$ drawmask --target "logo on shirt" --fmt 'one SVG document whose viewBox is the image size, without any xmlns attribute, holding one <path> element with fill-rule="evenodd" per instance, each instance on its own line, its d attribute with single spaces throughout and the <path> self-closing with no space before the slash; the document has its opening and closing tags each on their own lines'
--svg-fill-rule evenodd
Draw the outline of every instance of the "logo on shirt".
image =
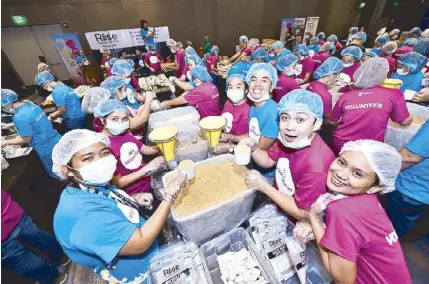
<svg viewBox="0 0 429 284">
<path fill-rule="evenodd" d="M 361 97 L 361 96 L 365 95 L 372 94 L 372 92 L 359 92 L 357 95 Z"/>
<path fill-rule="evenodd" d="M 213 99 L 217 99 L 215 98 L 219 97 L 219 93 L 216 94 L 211 97 Z"/>
<path fill-rule="evenodd" d="M 374 108 L 381 109 L 383 108 L 383 104 L 377 103 L 368 103 L 364 104 L 355 104 L 347 105 L 343 108 L 346 110 L 357 109 L 363 109 Z"/>
<path fill-rule="evenodd" d="M 395 231 L 391 232 L 388 236 L 385 236 L 385 238 L 389 245 L 391 246 L 395 243 L 398 242 L 398 237 L 396 232 Z"/>
<path fill-rule="evenodd" d="M 142 156 L 136 144 L 132 142 L 126 142 L 121 146 L 120 153 L 120 160 L 122 164 L 126 169 L 133 170 L 138 168 L 142 163 Z"/>
</svg>

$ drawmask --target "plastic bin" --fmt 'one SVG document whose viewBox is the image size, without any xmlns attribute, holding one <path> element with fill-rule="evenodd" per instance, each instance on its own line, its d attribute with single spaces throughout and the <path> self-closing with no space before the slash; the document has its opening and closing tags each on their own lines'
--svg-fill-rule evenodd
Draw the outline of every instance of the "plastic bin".
<svg viewBox="0 0 429 284">
<path fill-rule="evenodd" d="M 256 192 L 253 190 L 249 190 L 234 198 L 223 203 L 207 209 L 191 216 L 183 217 L 178 217 L 175 213 L 173 208 L 171 211 L 172 221 L 182 235 L 187 239 L 200 245 L 212 238 L 220 235 L 235 227 L 239 226 L 247 217 L 251 212 L 254 199 Z M 196 163 L 196 165 L 211 162 L 234 161 L 234 156 L 231 154 L 225 154 Z M 163 176 L 163 183 L 165 184 L 170 174 L 170 172 Z"/>
<path fill-rule="evenodd" d="M 200 248 L 203 259 L 203 263 L 207 274 L 207 278 L 210 284 L 222 284 L 224 283 L 221 278 L 220 269 L 217 260 L 217 256 L 221 255 L 227 252 L 237 252 L 244 248 L 248 250 L 253 259 L 258 263 L 262 273 L 262 276 L 270 283 L 276 283 L 275 277 L 272 274 L 268 268 L 266 263 L 263 258 L 256 249 L 256 246 L 250 237 L 244 229 L 240 227 L 232 230 L 223 235 L 216 238 L 204 244 Z"/>
<path fill-rule="evenodd" d="M 175 152 L 177 161 L 180 162 L 184 160 L 189 159 L 195 162 L 199 162 L 207 159 L 208 157 L 208 150 L 209 148 L 208 141 L 201 141 L 201 142 L 191 145 L 184 147 L 178 148 L 177 147 Z"/>
</svg>

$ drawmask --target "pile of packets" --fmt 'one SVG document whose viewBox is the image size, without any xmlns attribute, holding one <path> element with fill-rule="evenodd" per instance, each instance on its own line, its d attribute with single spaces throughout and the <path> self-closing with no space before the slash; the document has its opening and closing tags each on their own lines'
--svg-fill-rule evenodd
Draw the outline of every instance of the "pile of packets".
<svg viewBox="0 0 429 284">
<path fill-rule="evenodd" d="M 277 212 L 276 208 L 271 204 L 267 204 L 255 212 L 249 219 L 250 229 L 250 233 L 259 251 L 271 266 L 278 281 L 285 284 L 296 272 L 301 283 L 306 283 L 307 275 L 307 260 L 306 247 L 298 242 L 287 230 L 288 227 L 287 218 Z"/>
</svg>

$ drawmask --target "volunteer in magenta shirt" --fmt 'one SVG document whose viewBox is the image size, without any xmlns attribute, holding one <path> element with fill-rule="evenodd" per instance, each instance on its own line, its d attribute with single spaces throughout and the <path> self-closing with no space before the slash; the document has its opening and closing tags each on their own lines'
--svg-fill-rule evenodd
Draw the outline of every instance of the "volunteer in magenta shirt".
<svg viewBox="0 0 429 284">
<path fill-rule="evenodd" d="M 252 53 L 252 49 L 246 44 L 247 45 L 243 47 L 240 51 L 241 54 L 246 56 L 250 56 Z"/>
<path fill-rule="evenodd" d="M 335 159 L 335 157 L 332 151 L 321 138 L 317 133 L 309 146 L 298 150 L 287 148 L 278 140 L 268 151 L 268 155 L 272 161 L 278 162 L 280 159 L 284 158 L 289 160 L 290 170 L 295 188 L 294 198 L 298 207 L 302 209 L 309 210 L 318 197 L 326 192 L 326 183 L 328 171 L 331 164 Z"/>
<path fill-rule="evenodd" d="M 299 62 L 297 63 L 302 65 L 302 72 L 296 77 L 299 79 L 304 79 L 307 73 L 313 73 L 315 69 L 315 63 L 311 57 L 310 56 L 306 56 L 304 59 L 299 61 Z"/>
<path fill-rule="evenodd" d="M 115 157 L 117 161 L 117 167 L 115 175 L 120 174 L 121 176 L 125 176 L 133 173 L 139 170 L 145 166 L 143 160 L 140 161 L 141 154 L 140 151 L 143 145 L 142 143 L 133 136 L 132 136 L 128 131 L 118 136 L 109 136 L 110 144 L 110 149 L 112 153 Z M 122 189 L 130 195 L 137 194 L 135 193 L 149 192 L 151 184 L 151 179 L 148 175 L 148 177 L 144 177 Z M 137 168 L 136 166 L 136 162 L 138 162 Z"/>
<path fill-rule="evenodd" d="M 388 61 L 389 65 L 389 76 L 390 76 L 396 72 L 397 64 L 397 60 L 395 59 L 391 56 L 381 56 L 381 58 L 384 58 Z"/>
<path fill-rule="evenodd" d="M 176 64 L 180 64 L 180 66 L 178 70 L 176 72 L 176 77 L 179 78 L 182 76 L 185 66 L 185 56 L 182 50 L 177 49 L 175 56 L 175 60 Z"/>
<path fill-rule="evenodd" d="M 222 112 L 221 108 L 219 106 L 219 92 L 215 85 L 210 82 L 208 82 L 196 87 L 184 96 L 184 99 L 191 105 L 197 108 L 201 118 L 209 116 L 220 116 Z"/>
<path fill-rule="evenodd" d="M 357 62 L 354 63 L 354 64 L 348 67 L 344 67 L 341 72 L 342 73 L 347 74 L 351 79 L 352 82 L 353 80 L 353 76 L 356 71 L 360 66 L 361 65 Z"/>
<path fill-rule="evenodd" d="M 1 190 L 1 240 L 2 242 L 6 240 L 21 220 L 24 215 L 24 211 L 17 203 L 13 201 L 11 197 L 5 190 Z"/>
<path fill-rule="evenodd" d="M 320 242 L 324 247 L 343 258 L 356 263 L 357 269 L 357 273 L 356 284 L 383 283 L 393 283 L 410 284 L 412 283 L 401 245 L 394 229 L 384 210 L 380 204 L 375 194 L 361 194 L 333 201 L 328 204 L 325 212 L 326 216 L 326 230 Z"/>
<path fill-rule="evenodd" d="M 413 47 L 405 45 L 405 46 L 402 47 L 397 49 L 393 55 L 394 59 L 398 59 L 401 55 L 406 54 L 412 52 L 413 52 Z"/>
<path fill-rule="evenodd" d="M 206 61 L 206 67 L 209 73 L 212 72 L 214 72 L 214 69 L 212 69 L 212 65 L 215 68 L 217 68 L 218 64 L 218 60 L 217 56 L 213 55 L 209 55 Z"/>
<path fill-rule="evenodd" d="M 338 153 L 344 144 L 349 141 L 364 139 L 371 139 L 383 142 L 389 118 L 393 121 L 400 123 L 409 117 L 409 114 L 403 93 L 396 89 L 390 89 L 379 86 L 363 89 L 354 89 L 340 96 L 330 115 L 330 120 L 334 122 L 340 122 L 333 134 L 333 140 L 331 146 L 334 153 Z"/>
<path fill-rule="evenodd" d="M 238 135 L 243 135 L 249 133 L 249 124 L 248 122 L 251 105 L 246 99 L 245 102 L 240 105 L 235 105 L 229 100 L 227 100 L 224 106 L 223 112 L 221 113 L 231 113 L 233 118 L 232 125 L 232 127 L 229 133 L 229 134 Z"/>
<path fill-rule="evenodd" d="M 291 91 L 296 89 L 300 89 L 300 87 L 297 82 L 296 83 L 295 77 L 290 77 L 283 73 L 278 76 L 278 81 L 276 86 L 272 93 L 272 99 L 278 104 L 282 97 Z"/>
<path fill-rule="evenodd" d="M 144 62 L 150 67 L 154 69 L 156 73 L 158 73 L 162 72 L 161 63 L 162 59 L 159 53 L 157 53 L 153 54 L 149 52 L 144 56 Z M 154 62 L 156 63 L 151 63 Z M 155 62 L 156 61 L 158 62 Z"/>
<path fill-rule="evenodd" d="M 313 81 L 307 86 L 306 90 L 310 91 L 317 94 L 322 98 L 323 104 L 323 115 L 326 116 L 332 111 L 332 96 L 330 92 L 329 93 L 328 88 L 324 83 L 317 81 Z"/>
<path fill-rule="evenodd" d="M 319 52 L 312 57 L 314 58 L 312 58 L 315 64 L 314 70 L 316 70 L 324 61 L 330 57 L 331 56 L 327 53 L 323 52 Z"/>
</svg>

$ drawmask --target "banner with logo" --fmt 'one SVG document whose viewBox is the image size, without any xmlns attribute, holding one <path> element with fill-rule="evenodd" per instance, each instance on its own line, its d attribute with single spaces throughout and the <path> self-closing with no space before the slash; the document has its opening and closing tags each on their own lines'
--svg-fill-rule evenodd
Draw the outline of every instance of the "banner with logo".
<svg viewBox="0 0 429 284">
<path fill-rule="evenodd" d="M 310 37 L 311 35 L 316 36 L 317 29 L 319 18 L 320 17 L 307 17 L 306 25 L 305 27 L 304 38 L 303 42 L 306 42 Z"/>
<path fill-rule="evenodd" d="M 295 25 L 294 23 L 295 30 L 296 42 L 298 43 L 302 43 L 304 38 L 304 32 L 305 28 L 306 18 L 295 18 Z"/>
<path fill-rule="evenodd" d="M 116 30 L 100 31 L 84 33 L 90 46 L 94 50 L 98 50 L 102 48 L 114 49 L 127 48 L 137 46 L 141 46 L 145 45 L 144 41 L 142 37 L 140 28 L 133 29 L 126 29 Z M 155 43 L 164 42 L 169 39 L 169 34 L 168 27 L 157 27 L 155 31 Z"/>
<path fill-rule="evenodd" d="M 75 85 L 79 86 L 85 84 L 85 75 L 79 66 L 77 65 L 76 58 L 78 54 L 78 50 L 82 48 L 80 42 L 76 33 L 56 34 L 51 35 L 51 37 L 68 70 Z"/>
<path fill-rule="evenodd" d="M 295 18 L 283 18 L 281 21 L 281 27 L 280 42 L 281 40 L 284 44 L 286 36 L 289 30 L 294 27 L 295 22 Z"/>
</svg>

